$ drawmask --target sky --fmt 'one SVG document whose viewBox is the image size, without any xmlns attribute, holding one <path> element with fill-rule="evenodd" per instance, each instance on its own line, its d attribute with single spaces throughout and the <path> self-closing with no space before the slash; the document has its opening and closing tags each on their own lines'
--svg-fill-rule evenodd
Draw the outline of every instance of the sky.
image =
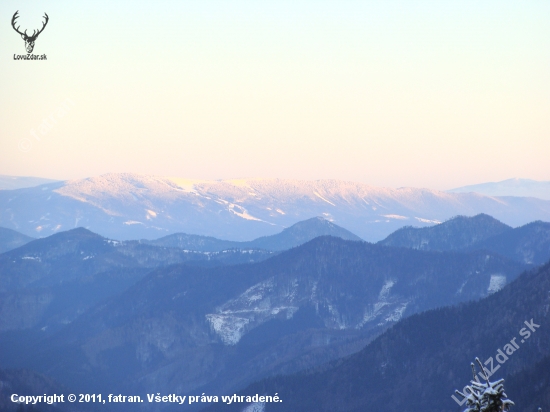
<svg viewBox="0 0 550 412">
<path fill-rule="evenodd" d="M 208 1 L 23 1 L 1 0 L 0 11 L 0 175 L 35 176 L 57 179 L 76 179 L 113 172 L 123 172 L 202 179 L 226 179 L 250 177 L 349 180 L 390 187 L 410 186 L 443 189 L 516 177 L 550 181 L 550 1 L 444 1 L 440 0 L 314 1 Z M 17 55 L 26 55 L 23 39 L 11 28 L 11 18 L 18 9 L 20 29 L 40 29 L 46 11 L 50 22 L 36 40 L 34 54 L 48 56 L 44 61 L 15 60 Z"/>
</svg>

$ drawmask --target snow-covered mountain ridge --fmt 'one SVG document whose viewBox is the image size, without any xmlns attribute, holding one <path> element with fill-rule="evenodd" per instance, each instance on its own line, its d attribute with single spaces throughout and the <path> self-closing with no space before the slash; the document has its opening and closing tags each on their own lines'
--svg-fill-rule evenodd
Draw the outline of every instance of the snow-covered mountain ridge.
<svg viewBox="0 0 550 412">
<path fill-rule="evenodd" d="M 307 181 L 284 179 L 254 179 L 207 181 L 122 173 L 49 184 L 31 188 L 0 191 L 0 226 L 11 228 L 32 236 L 42 236 L 81 225 L 107 237 L 119 239 L 142 238 L 157 238 L 171 233 L 182 232 L 235 240 L 249 240 L 256 237 L 274 234 L 299 221 L 318 216 L 324 217 L 370 241 L 379 240 L 399 228 L 407 225 L 424 226 L 436 224 L 457 215 L 471 216 L 480 213 L 486 213 L 510 225 L 515 226 L 538 220 L 550 221 L 550 201 L 530 198 L 484 196 L 476 193 L 450 193 L 427 189 L 409 188 L 380 188 L 361 183 L 332 180 Z"/>
</svg>

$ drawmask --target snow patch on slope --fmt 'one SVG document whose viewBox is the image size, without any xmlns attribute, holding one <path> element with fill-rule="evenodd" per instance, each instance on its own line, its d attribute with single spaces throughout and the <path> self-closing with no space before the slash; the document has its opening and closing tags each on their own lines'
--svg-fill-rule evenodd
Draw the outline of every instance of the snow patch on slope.
<svg viewBox="0 0 550 412">
<path fill-rule="evenodd" d="M 29 256 L 25 256 L 20 259 L 25 260 L 35 260 L 39 262 L 41 262 L 41 258 L 39 257 Z"/>
<path fill-rule="evenodd" d="M 502 275 L 491 275 L 489 286 L 487 290 L 488 294 L 492 294 L 498 291 L 503 288 L 506 284 L 506 276 Z"/>
<path fill-rule="evenodd" d="M 264 222 L 263 220 L 255 217 L 249 214 L 247 210 L 244 207 L 230 203 L 228 206 L 229 211 L 238 216 L 246 220 L 252 220 L 257 221 Z"/>
<path fill-rule="evenodd" d="M 384 322 L 395 322 L 399 321 L 402 317 L 409 303 L 410 302 L 404 302 L 390 313 L 384 320 L 386 321 Z M 380 325 L 383 324 L 382 322 Z"/>
<path fill-rule="evenodd" d="M 218 334 L 225 345 L 236 345 L 244 334 L 245 328 L 250 320 L 245 318 L 241 318 L 230 314 L 208 314 L 206 317 L 214 331 Z"/>
<path fill-rule="evenodd" d="M 332 205 L 332 206 L 336 206 L 336 205 L 325 198 L 315 191 L 313 193 L 318 197 L 324 201 Z"/>
<path fill-rule="evenodd" d="M 252 286 L 236 298 L 230 300 L 217 309 L 215 313 L 207 314 L 206 318 L 213 330 L 221 339 L 225 345 L 235 345 L 247 331 L 275 317 L 286 319 L 291 319 L 299 308 L 294 302 L 297 292 L 298 282 L 295 278 L 289 283 L 282 285 L 275 285 L 273 278 Z"/>
<path fill-rule="evenodd" d="M 391 219 L 401 220 L 405 220 L 409 219 L 408 217 L 400 215 L 394 214 L 386 214 L 381 216 Z"/>
<path fill-rule="evenodd" d="M 265 403 L 263 402 L 261 403 L 257 402 L 249 405 L 242 410 L 242 412 L 264 412 L 265 410 Z"/>
<path fill-rule="evenodd" d="M 378 301 L 373 304 L 375 305 L 369 305 L 365 310 L 363 318 L 356 326 L 356 329 L 361 329 L 366 324 L 373 321 L 378 318 L 383 318 L 383 321 L 378 324 L 379 325 L 389 322 L 395 322 L 401 319 L 409 303 L 410 302 L 400 302 L 395 299 L 390 299 L 389 295 L 392 288 L 397 282 L 393 280 L 387 280 L 382 287 L 378 297 Z"/>
<path fill-rule="evenodd" d="M 438 224 L 442 223 L 441 221 L 437 220 L 433 220 L 417 217 L 414 218 L 420 222 L 425 223 L 429 223 Z"/>
<path fill-rule="evenodd" d="M 395 284 L 396 282 L 392 280 L 387 280 L 383 286 L 379 294 L 379 300 L 382 301 L 386 301 L 388 296 L 391 289 Z"/>
</svg>

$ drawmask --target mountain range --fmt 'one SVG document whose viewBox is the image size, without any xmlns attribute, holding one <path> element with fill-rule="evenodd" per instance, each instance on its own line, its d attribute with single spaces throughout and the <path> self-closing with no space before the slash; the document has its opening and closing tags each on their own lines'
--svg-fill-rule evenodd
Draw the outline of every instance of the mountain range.
<svg viewBox="0 0 550 412">
<path fill-rule="evenodd" d="M 331 237 L 321 237 L 258 263 L 205 268 L 180 264 L 159 267 L 144 276 L 134 276 L 132 285 L 107 296 L 103 301 L 68 319 L 62 327 L 55 326 L 52 316 L 58 308 L 45 305 L 39 322 L 0 333 L 0 343 L 5 349 L 0 356 L 1 366 L 33 368 L 79 390 L 143 393 L 151 387 L 179 393 L 202 392 L 227 393 L 265 376 L 297 372 L 356 352 L 382 332 L 403 318 L 428 309 L 485 297 L 497 291 L 517 276 L 526 266 L 485 251 L 464 253 L 423 251 L 389 247 Z M 85 302 L 94 288 L 88 285 L 75 293 L 64 286 L 62 272 L 47 279 L 64 294 Z M 107 248 L 104 238 L 94 239 L 89 232 L 77 233 L 71 230 L 70 235 L 88 236 L 89 248 Z M 24 279 L 34 279 L 34 285 L 46 282 L 32 271 L 28 275 L 21 266 L 16 272 Z M 1 256 L 9 255 L 8 264 L 14 260 L 15 254 L 39 241 L 34 242 Z M 52 251 L 46 249 L 40 257 L 53 256 L 59 251 L 55 246 Z M 82 256 L 83 246 L 82 241 L 70 256 Z M 19 283 L 17 293 L 26 294 L 30 286 Z M 8 276 L 2 283 L 16 289 L 15 282 Z M 100 257 L 97 250 L 99 268 L 112 256 Z M 17 319 L 12 311 L 4 318 Z M 51 331 L 43 326 L 51 322 Z M 116 272 L 106 277 L 116 279 Z M 62 306 L 58 299 L 54 306 Z"/>
<path fill-rule="evenodd" d="M 455 389 L 462 390 L 472 379 L 470 364 L 478 356 L 492 375 L 491 382 L 505 377 L 506 394 L 517 404 L 516 409 L 523 411 L 535 411 L 539 406 L 546 410 L 550 407 L 549 387 L 550 375 L 549 361 L 550 357 L 550 263 L 531 272 L 526 273 L 497 293 L 485 299 L 456 307 L 443 308 L 412 316 L 395 325 L 356 354 L 308 372 L 287 376 L 274 377 L 254 384 L 238 394 L 245 395 L 278 393 L 283 402 L 253 405 L 258 411 L 300 411 L 304 412 L 381 410 L 388 411 L 463 411 L 467 405 L 460 406 L 452 399 Z M 244 410 L 245 404 L 211 406 L 208 411 L 225 410 Z"/>
<path fill-rule="evenodd" d="M 229 249 L 259 249 L 273 251 L 280 251 L 289 249 L 307 242 L 319 236 L 332 236 L 341 238 L 345 240 L 350 240 L 361 241 L 360 238 L 344 228 L 338 226 L 326 219 L 321 217 L 317 217 L 296 223 L 290 227 L 285 229 L 280 233 L 274 235 L 261 237 L 251 241 L 243 242 L 222 240 L 210 237 L 180 233 L 166 236 L 159 239 L 150 241 L 146 240 L 140 242 L 152 245 L 207 252 L 217 252 Z"/>
<path fill-rule="evenodd" d="M 152 246 L 133 241 L 115 241 L 107 239 L 82 228 L 65 231 L 46 238 L 34 240 L 18 248 L 0 255 L 0 331 L 28 329 L 55 330 L 71 322 L 88 308 L 108 297 L 121 292 L 136 282 L 152 269 L 177 263 L 184 263 L 188 265 L 211 266 L 261 261 L 273 256 L 273 252 L 262 250 L 227 250 L 220 252 L 202 252 Z"/>
<path fill-rule="evenodd" d="M 177 233 L 154 240 L 141 239 L 138 243 L 156 246 L 181 249 L 190 254 L 190 260 L 199 260 L 200 256 L 210 257 L 211 261 L 219 261 L 227 257 L 217 254 L 199 254 L 190 252 L 222 252 L 226 255 L 231 255 L 230 249 L 251 250 L 254 255 L 258 250 L 271 251 L 279 251 L 286 250 L 304 243 L 316 237 L 325 235 L 339 237 L 343 239 L 361 241 L 359 237 L 348 231 L 321 217 L 315 217 L 295 224 L 277 234 L 263 237 L 247 242 L 222 240 L 212 237 L 182 233 Z M 35 239 L 13 230 L 0 227 L 0 253 L 15 249 Z M 117 241 L 117 245 L 123 243 Z M 131 244 L 126 241 L 125 245 Z"/>
<path fill-rule="evenodd" d="M 257 239 L 251 242 L 231 242 L 191 235 L 177 234 L 152 242 L 132 241 L 116 241 L 104 238 L 83 228 L 58 233 L 47 238 L 33 240 L 12 230 L 0 228 L 0 234 L 7 233 L 13 245 L 13 239 L 24 238 L 27 244 L 0 256 L 0 330 L 17 330 L 37 327 L 50 331 L 70 322 L 80 313 L 101 300 L 120 292 L 138 280 L 153 268 L 179 263 L 190 265 L 209 266 L 257 262 L 275 255 L 274 250 L 290 249 L 321 235 L 340 236 L 345 239 L 360 240 L 357 236 L 321 218 L 314 218 L 296 224 L 276 235 Z"/>
<path fill-rule="evenodd" d="M 332 180 L 307 181 L 272 179 L 255 179 L 212 181 L 200 181 L 130 174 L 109 174 L 86 179 L 52 183 L 35 187 L 13 190 L 0 190 L 0 226 L 16 230 L 28 236 L 38 237 L 81 226 L 112 239 L 154 239 L 176 233 L 188 233 L 238 241 L 245 241 L 275 234 L 299 221 L 321 216 L 369 241 L 379 241 L 404 225 L 430 226 L 458 215 L 472 216 L 481 213 L 486 213 L 511 226 L 518 226 L 537 220 L 550 221 L 550 201 L 533 198 L 487 196 L 475 193 L 449 193 L 427 189 L 406 188 L 394 189 L 374 187 L 365 184 Z"/>
<path fill-rule="evenodd" d="M 539 221 L 533 222 L 517 228 L 513 228 L 487 215 L 482 214 L 472 217 L 460 216 L 435 226 L 427 228 L 420 228 L 406 227 L 398 230 L 379 243 L 388 246 L 406 247 L 421 250 L 455 251 L 466 250 L 488 250 L 514 260 L 528 264 L 540 265 L 550 260 L 550 223 Z"/>
<path fill-rule="evenodd" d="M 357 410 L 365 407 L 361 399 L 375 400 L 375 409 L 408 410 L 402 401 L 419 382 L 410 383 L 413 376 L 427 377 L 426 385 L 433 385 L 437 392 L 458 381 L 458 372 L 440 382 L 417 362 L 425 362 L 427 347 L 437 351 L 441 340 L 461 354 L 468 352 L 465 346 L 481 349 L 477 356 L 486 356 L 489 340 L 502 335 L 489 327 L 493 335 L 478 332 L 484 328 L 474 322 L 477 330 L 463 325 L 473 323 L 462 311 L 468 302 L 483 305 L 467 312 L 471 317 L 483 310 L 482 325 L 503 324 L 496 315 L 514 320 L 514 301 L 499 291 L 532 283 L 531 276 L 545 289 L 544 277 L 539 272 L 523 273 L 521 282 L 514 282 L 519 274 L 537 264 L 550 252 L 550 224 L 533 222 L 515 229 L 487 215 L 457 217 L 429 228 L 402 228 L 377 244 L 316 234 L 341 234 L 344 238 L 359 239 L 350 232 L 323 218 L 304 220 L 273 236 L 256 240 L 271 250 L 249 248 L 255 242 L 232 243 L 233 249 L 217 250 L 223 240 L 181 234 L 158 239 L 159 243 L 137 240 L 115 241 L 80 228 L 34 240 L 0 255 L 0 374 L 4 373 L 12 387 L 23 387 L 18 376 L 28 376 L 38 387 L 54 387 L 52 377 L 73 391 L 117 391 L 142 395 L 153 388 L 178 394 L 229 394 L 256 381 L 249 389 L 269 393 L 274 389 L 291 405 L 285 410 L 312 410 L 311 403 L 299 400 L 312 391 L 312 398 L 323 402 L 327 392 L 341 403 L 341 410 Z M 510 368 L 510 381 L 544 379 L 545 349 Z M 389 370 L 382 367 L 382 379 L 377 364 L 364 367 L 373 371 L 366 379 L 362 367 L 349 373 L 339 367 L 349 362 L 360 365 L 360 358 L 355 358 L 370 347 L 382 365 L 383 359 L 396 359 Z M 357 399 L 358 405 L 350 406 L 341 398 L 340 387 L 354 388 L 350 381 L 356 375 L 361 382 L 368 382 L 365 397 L 343 396 Z M 421 406 L 434 411 L 430 398 L 434 393 L 430 388 L 421 398 L 411 398 Z M 542 399 L 538 385 L 531 392 L 513 392 L 518 399 Z M 387 378 L 406 388 L 404 395 L 387 388 L 384 370 L 392 371 Z M 326 392 L 323 396 L 308 386 L 310 379 Z M 273 405 L 238 405 L 268 411 Z M 6 371 L 6 368 L 33 369 L 39 373 Z M 508 313 L 493 296 L 503 296 Z M 334 372 L 327 390 L 322 379 Z M 457 354 L 436 355 L 440 363 L 442 355 L 457 361 Z M 402 379 L 395 371 L 402 367 L 408 375 Z M 394 351 L 407 351 L 414 360 L 405 361 L 405 355 Z M 406 333 L 390 334 L 406 325 Z M 471 340 L 478 335 L 484 344 Z M 443 332 L 431 331 L 444 325 Z M 531 299 L 522 291 L 521 299 Z M 463 366 L 468 371 L 469 359 Z"/>
<path fill-rule="evenodd" d="M 398 230 L 391 234 L 379 243 L 388 246 L 406 247 L 421 250 L 437 250 L 441 251 L 458 250 L 474 245 L 478 242 L 496 235 L 499 235 L 513 229 L 511 227 L 488 215 L 484 214 L 480 214 L 473 217 L 459 216 L 443 223 L 426 228 L 405 227 Z"/>
<path fill-rule="evenodd" d="M 505 196 L 528 197 L 533 197 L 541 199 L 550 200 L 550 182 L 546 181 L 538 181 L 530 179 L 523 179 L 515 178 L 497 182 L 491 182 L 466 186 L 448 190 L 451 193 L 463 193 L 474 192 L 490 196 Z"/>
</svg>

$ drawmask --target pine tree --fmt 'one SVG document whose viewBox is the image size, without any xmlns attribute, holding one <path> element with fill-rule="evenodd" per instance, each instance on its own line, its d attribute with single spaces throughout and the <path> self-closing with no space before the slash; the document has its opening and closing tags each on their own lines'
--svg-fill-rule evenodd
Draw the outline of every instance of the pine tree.
<svg viewBox="0 0 550 412">
<path fill-rule="evenodd" d="M 473 378 L 471 385 L 467 387 L 469 393 L 463 393 L 457 390 L 455 392 L 466 400 L 467 407 L 464 412 L 507 412 L 515 403 L 508 399 L 504 391 L 504 378 L 494 382 L 490 382 L 489 377 L 479 358 L 475 358 L 481 370 L 480 374 L 486 381 L 481 383 L 476 372 L 474 363 L 471 363 Z M 538 412 L 541 412 L 540 407 Z"/>
</svg>

